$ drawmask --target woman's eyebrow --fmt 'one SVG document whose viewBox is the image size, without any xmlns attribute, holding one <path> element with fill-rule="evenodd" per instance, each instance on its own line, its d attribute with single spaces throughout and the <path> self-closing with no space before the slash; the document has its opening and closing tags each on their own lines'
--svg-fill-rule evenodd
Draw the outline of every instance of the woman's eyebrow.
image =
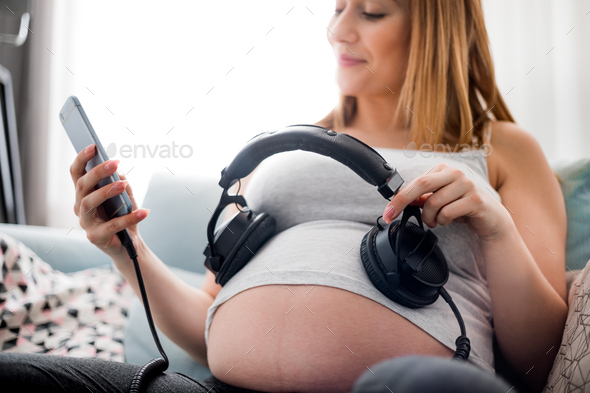
<svg viewBox="0 0 590 393">
<path fill-rule="evenodd" d="M 365 0 L 365 1 L 377 3 L 384 6 L 389 6 L 389 5 L 391 2 L 392 1 L 398 4 L 399 6 L 399 4 L 398 0 L 386 0 L 388 1 L 380 0 Z"/>
<path fill-rule="evenodd" d="M 398 0 L 365 0 L 358 2 L 361 4 L 364 2 L 369 2 L 376 3 L 383 6 L 387 7 L 389 6 L 391 1 L 395 2 L 397 5 L 401 5 L 400 4 Z"/>
</svg>

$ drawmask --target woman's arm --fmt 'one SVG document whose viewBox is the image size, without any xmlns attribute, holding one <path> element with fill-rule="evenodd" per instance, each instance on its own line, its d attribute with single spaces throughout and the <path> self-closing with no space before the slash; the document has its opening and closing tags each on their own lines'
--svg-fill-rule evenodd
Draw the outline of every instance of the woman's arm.
<svg viewBox="0 0 590 393">
<path fill-rule="evenodd" d="M 482 240 L 487 279 L 492 300 L 494 327 L 499 346 L 510 365 L 527 384 L 536 391 L 542 391 L 560 345 L 568 310 L 565 273 L 566 211 L 560 186 L 535 138 L 511 123 L 503 123 L 494 130 L 494 158 L 502 163 L 504 171 L 500 171 L 500 185 L 498 189 L 503 204 L 510 213 L 513 223 L 495 239 Z"/>
<path fill-rule="evenodd" d="M 518 376 L 536 392 L 542 392 L 560 345 L 568 310 L 565 302 L 546 279 L 515 226 L 511 229 L 507 229 L 503 236 L 493 241 L 482 241 L 483 253 L 486 264 L 486 274 L 492 302 L 494 327 L 499 346 L 508 363 Z"/>
<path fill-rule="evenodd" d="M 207 368 L 207 349 L 204 336 L 207 311 L 214 300 L 212 296 L 201 289 L 193 287 L 180 279 L 151 251 L 140 237 L 134 240 L 137 250 L 140 267 L 154 323 L 167 337 L 186 351 L 195 360 Z M 118 269 L 133 289 L 138 298 L 143 302 L 139 288 L 133 263 L 128 257 L 124 256 L 120 258 L 112 257 L 113 261 Z"/>
</svg>

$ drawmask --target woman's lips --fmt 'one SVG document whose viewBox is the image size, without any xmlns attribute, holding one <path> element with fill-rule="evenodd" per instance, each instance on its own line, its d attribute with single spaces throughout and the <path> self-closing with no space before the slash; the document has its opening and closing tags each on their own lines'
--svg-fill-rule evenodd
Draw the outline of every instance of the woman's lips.
<svg viewBox="0 0 590 393">
<path fill-rule="evenodd" d="M 361 64 L 362 63 L 366 63 L 366 60 L 356 59 L 349 56 L 339 56 L 338 59 L 338 64 L 342 67 L 350 67 Z"/>
<path fill-rule="evenodd" d="M 338 64 L 342 67 L 348 67 L 358 65 L 367 61 L 362 60 L 355 60 L 344 58 L 338 58 Z"/>
</svg>

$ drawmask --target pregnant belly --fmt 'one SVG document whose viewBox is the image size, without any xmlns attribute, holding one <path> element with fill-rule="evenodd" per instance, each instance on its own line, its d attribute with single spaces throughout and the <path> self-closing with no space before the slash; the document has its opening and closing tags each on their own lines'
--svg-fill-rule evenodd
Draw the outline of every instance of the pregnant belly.
<svg viewBox="0 0 590 393">
<path fill-rule="evenodd" d="M 240 292 L 217 308 L 209 332 L 208 359 L 211 372 L 218 379 L 233 386 L 268 392 L 349 392 L 358 377 L 377 363 L 390 358 L 411 354 L 422 354 L 451 358 L 454 352 L 410 321 L 373 300 L 342 289 L 315 285 L 264 285 Z"/>
</svg>

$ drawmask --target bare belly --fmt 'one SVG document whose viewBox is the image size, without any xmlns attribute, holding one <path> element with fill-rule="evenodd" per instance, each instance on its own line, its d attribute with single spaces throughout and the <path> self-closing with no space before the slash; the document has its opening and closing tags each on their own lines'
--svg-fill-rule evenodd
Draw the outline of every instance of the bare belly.
<svg viewBox="0 0 590 393">
<path fill-rule="evenodd" d="M 214 315 L 209 332 L 208 361 L 212 374 L 220 380 L 233 386 L 268 392 L 349 392 L 358 377 L 373 365 L 389 358 L 410 354 L 423 354 L 451 358 L 454 352 L 408 320 L 373 300 L 339 288 L 315 285 L 267 285 L 252 288 L 237 294 L 219 307 Z"/>
</svg>

